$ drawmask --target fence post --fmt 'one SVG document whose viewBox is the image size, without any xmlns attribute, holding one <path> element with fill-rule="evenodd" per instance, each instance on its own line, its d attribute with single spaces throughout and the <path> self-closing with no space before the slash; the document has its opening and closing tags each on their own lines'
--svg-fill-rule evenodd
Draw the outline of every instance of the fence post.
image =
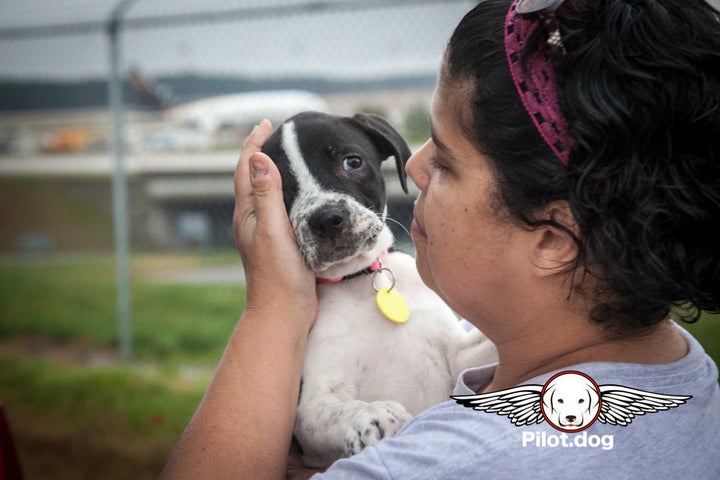
<svg viewBox="0 0 720 480">
<path fill-rule="evenodd" d="M 132 323 L 132 304 L 130 270 L 130 233 L 128 213 L 128 194 L 126 168 L 124 154 L 123 107 L 123 83 L 121 71 L 120 37 L 119 36 L 122 17 L 135 0 L 121 0 L 114 8 L 107 26 L 109 42 L 111 71 L 108 85 L 109 105 L 112 114 L 113 134 L 112 148 L 114 164 L 112 187 L 113 195 L 113 216 L 115 243 L 117 322 L 118 347 L 121 357 L 125 360 L 131 360 L 133 356 Z"/>
</svg>

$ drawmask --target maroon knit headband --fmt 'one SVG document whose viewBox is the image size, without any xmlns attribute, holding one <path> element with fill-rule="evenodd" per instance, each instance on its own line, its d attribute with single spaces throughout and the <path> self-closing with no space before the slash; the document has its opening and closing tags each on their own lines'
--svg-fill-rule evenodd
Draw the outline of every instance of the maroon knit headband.
<svg viewBox="0 0 720 480">
<path fill-rule="evenodd" d="M 568 126 L 558 104 L 554 71 L 550 57 L 550 45 L 562 46 L 558 31 L 551 32 L 547 40 L 542 35 L 533 37 L 546 44 L 540 45 L 524 58 L 525 47 L 532 33 L 544 23 L 541 15 L 524 15 L 525 12 L 536 13 L 557 7 L 563 0 L 514 0 L 510 6 L 505 20 L 505 49 L 510 71 L 520 97 L 533 122 L 545 141 L 565 166 L 568 164 L 570 151 L 575 143 L 568 133 Z"/>
</svg>

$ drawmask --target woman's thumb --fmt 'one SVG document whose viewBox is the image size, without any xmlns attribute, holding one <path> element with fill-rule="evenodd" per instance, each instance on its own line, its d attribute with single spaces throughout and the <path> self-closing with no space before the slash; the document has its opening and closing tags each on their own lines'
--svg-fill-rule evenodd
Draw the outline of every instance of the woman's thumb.
<svg viewBox="0 0 720 480">
<path fill-rule="evenodd" d="M 254 197 L 256 214 L 260 221 L 271 221 L 272 216 L 279 214 L 287 216 L 283 203 L 282 187 L 280 174 L 273 162 L 265 153 L 254 153 L 249 160 L 249 167 L 250 181 Z"/>
</svg>

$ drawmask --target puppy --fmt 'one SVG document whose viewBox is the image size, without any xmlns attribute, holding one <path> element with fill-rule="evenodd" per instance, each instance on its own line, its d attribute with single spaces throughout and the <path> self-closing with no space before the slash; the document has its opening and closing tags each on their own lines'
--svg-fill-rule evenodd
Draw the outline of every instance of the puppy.
<svg viewBox="0 0 720 480">
<path fill-rule="evenodd" d="M 457 375 L 465 368 L 496 361 L 496 349 L 477 329 L 467 334 L 451 310 L 419 278 L 413 257 L 391 250 L 394 238 L 387 224 L 386 192 L 380 163 L 393 156 L 402 188 L 407 192 L 405 165 L 411 151 L 396 130 L 380 117 L 366 114 L 344 117 L 304 111 L 281 124 L 262 147 L 279 168 L 282 177 L 284 200 L 300 249 L 308 266 L 316 273 L 319 302 L 318 317 L 309 335 L 294 434 L 302 450 L 305 466 L 324 466 L 395 434 L 407 420 L 432 405 L 448 399 Z"/>
</svg>

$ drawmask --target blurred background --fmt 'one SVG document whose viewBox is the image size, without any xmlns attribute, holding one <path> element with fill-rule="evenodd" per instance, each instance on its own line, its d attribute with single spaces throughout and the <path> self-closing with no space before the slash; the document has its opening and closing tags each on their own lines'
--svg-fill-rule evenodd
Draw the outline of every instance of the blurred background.
<svg viewBox="0 0 720 480">
<path fill-rule="evenodd" d="M 429 136 L 429 104 L 443 49 L 452 29 L 475 1 L 369 0 L 63 0 L 0 0 L 0 392 L 25 478 L 61 479 L 100 478 L 155 478 L 198 403 L 244 304 L 244 278 L 232 241 L 233 173 L 242 140 L 263 116 L 276 123 L 304 109 L 348 115 L 361 111 L 384 115 L 416 149 Z M 407 233 L 414 195 L 403 195 L 391 164 L 387 167 L 391 215 L 400 248 L 413 252 Z M 719 350 L 717 321 L 704 321 L 691 329 L 715 356 Z"/>
</svg>

